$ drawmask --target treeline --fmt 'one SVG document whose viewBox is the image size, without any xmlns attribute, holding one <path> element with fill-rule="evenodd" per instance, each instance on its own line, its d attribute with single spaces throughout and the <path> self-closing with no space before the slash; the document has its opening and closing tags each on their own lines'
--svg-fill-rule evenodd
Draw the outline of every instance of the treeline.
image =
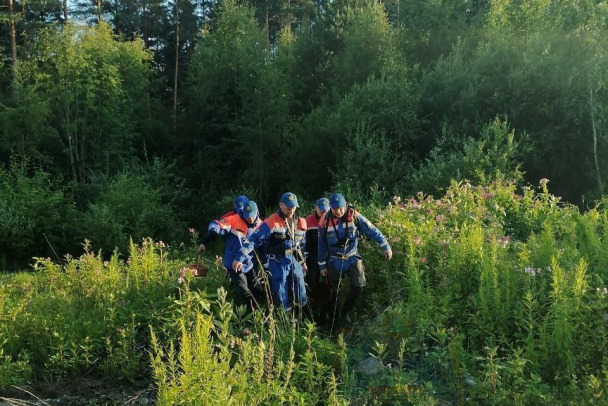
<svg viewBox="0 0 608 406">
<path fill-rule="evenodd" d="M 187 226 L 199 228 L 227 207 L 236 192 L 248 194 L 270 212 L 281 193 L 288 189 L 311 201 L 330 189 L 341 189 L 352 201 L 382 200 L 391 194 L 440 193 L 452 178 L 484 183 L 502 177 L 536 184 L 540 178 L 549 178 L 552 192 L 584 207 L 604 193 L 608 171 L 606 136 L 608 56 L 606 1 L 494 0 L 391 0 L 189 1 L 125 0 L 66 2 L 51 0 L 9 1 L 0 11 L 0 53 L 2 57 L 0 85 L 0 268 L 24 265 L 32 255 L 48 256 L 77 251 L 85 237 L 105 252 L 126 247 L 129 238 L 148 236 L 176 242 L 187 238 Z"/>
</svg>

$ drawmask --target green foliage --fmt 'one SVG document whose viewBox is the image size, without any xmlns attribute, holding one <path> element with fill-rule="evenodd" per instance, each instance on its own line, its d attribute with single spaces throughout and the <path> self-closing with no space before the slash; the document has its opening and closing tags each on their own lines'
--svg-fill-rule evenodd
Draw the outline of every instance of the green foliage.
<svg viewBox="0 0 608 406">
<path fill-rule="evenodd" d="M 394 205 L 379 213 L 380 227 L 385 230 L 395 254 L 394 264 L 388 267 L 369 252 L 368 269 L 386 269 L 378 273 L 369 273 L 370 296 L 376 309 L 381 309 L 362 335 L 367 340 L 387 344 L 382 357 L 386 359 L 404 359 L 426 379 L 441 380 L 441 389 L 456 393 L 461 402 L 467 397 L 477 401 L 492 399 L 493 404 L 545 404 L 549 402 L 564 404 L 584 397 L 605 400 L 601 392 L 602 383 L 596 378 L 605 368 L 602 353 L 605 349 L 606 321 L 605 271 L 600 259 L 605 255 L 604 216 L 596 209 L 582 215 L 575 207 L 558 205 L 558 199 L 548 193 L 546 179 L 537 192 L 527 189 L 519 196 L 513 184 L 497 180 L 485 187 L 453 183 L 442 198 L 436 200 L 422 194 L 403 203 L 396 197 Z M 590 383 L 580 381 L 574 376 L 589 376 Z M 403 342 L 407 342 L 407 351 L 402 350 Z"/>
<path fill-rule="evenodd" d="M 384 73 L 393 71 L 399 62 L 397 51 L 394 44 L 393 31 L 388 21 L 384 7 L 381 3 L 371 2 L 363 2 L 359 5 L 346 6 L 338 11 L 332 24 L 332 32 L 335 36 L 335 53 L 332 58 L 331 67 L 333 78 L 333 89 L 340 94 L 344 94 L 355 84 L 363 85 L 370 77 L 381 77 Z"/>
<path fill-rule="evenodd" d="M 336 388 L 334 374 L 329 366 L 320 362 L 322 347 L 313 325 L 303 328 L 283 322 L 279 314 L 270 313 L 268 317 L 256 312 L 253 318 L 253 324 L 244 329 L 236 330 L 237 320 L 230 304 L 225 302 L 226 292 L 220 289 L 216 304 L 206 303 L 204 312 L 198 313 L 192 326 L 181 320 L 179 341 L 163 345 L 152 330 L 152 343 L 151 362 L 155 381 L 158 386 L 158 400 L 159 404 L 258 404 L 315 404 L 331 399 L 329 404 L 337 405 L 346 403 Z M 216 307 L 220 312 L 216 315 L 209 314 L 211 307 Z"/>
<path fill-rule="evenodd" d="M 52 249 L 65 250 L 72 248 L 69 236 L 74 230 L 70 229 L 72 223 L 72 219 L 76 214 L 73 203 L 64 189 L 58 186 L 54 186 L 49 174 L 30 164 L 27 160 L 14 158 L 7 167 L 0 167 L 0 268 L 5 269 L 19 265 L 25 261 L 29 261 L 32 256 L 41 254 L 52 255 Z"/>
<path fill-rule="evenodd" d="M 149 165 L 143 165 L 112 176 L 97 174 L 91 177 L 92 188 L 98 191 L 82 216 L 82 236 L 91 240 L 94 246 L 109 254 L 116 248 L 125 252 L 130 238 L 137 240 L 147 237 L 173 242 L 185 237 L 185 228 L 179 220 L 176 210 L 188 197 L 183 186 L 183 181 L 172 173 L 172 166 L 161 161 L 155 161 Z"/>
<path fill-rule="evenodd" d="M 131 244 L 129 258 L 124 262 L 116 254 L 108 261 L 90 251 L 90 246 L 85 245 L 85 254 L 78 258 L 67 257 L 64 265 L 57 264 L 48 259 L 38 258 L 33 273 L 15 275 L 2 284 L 0 300 L 0 329 L 2 360 L 0 364 L 1 377 L 7 371 L 14 373 L 10 382 L 0 381 L 3 385 L 31 379 L 55 381 L 62 378 L 81 375 L 103 376 L 109 380 L 130 381 L 147 376 L 146 361 L 142 351 L 147 347 L 149 338 L 147 324 L 165 326 L 166 314 L 172 301 L 182 263 L 168 260 L 164 244 L 147 239 L 139 246 Z"/>
<path fill-rule="evenodd" d="M 525 150 L 525 140 L 516 139 L 513 131 L 510 131 L 507 123 L 497 119 L 483 127 L 479 138 L 467 137 L 461 140 L 454 139 L 448 128 L 444 128 L 444 132 L 436 147 L 431 151 L 430 156 L 411 176 L 412 185 L 409 190 L 422 190 L 428 193 L 441 193 L 453 180 L 457 181 L 468 180 L 474 183 L 484 184 L 498 180 L 506 181 L 510 180 L 518 182 L 523 178 L 520 169 L 521 156 Z"/>
<path fill-rule="evenodd" d="M 60 144 L 53 146 L 53 151 L 61 150 L 62 155 L 56 157 L 65 167 L 74 180 L 84 185 L 89 169 L 102 169 L 115 170 L 121 167 L 133 152 L 134 143 L 137 133 L 134 127 L 147 105 L 148 67 L 149 56 L 139 42 L 126 43 L 117 41 L 106 23 L 93 28 L 89 28 L 67 25 L 59 32 L 49 29 L 42 32 L 29 60 L 22 67 L 24 86 L 34 86 L 41 98 L 49 107 L 47 131 L 57 134 Z"/>
</svg>

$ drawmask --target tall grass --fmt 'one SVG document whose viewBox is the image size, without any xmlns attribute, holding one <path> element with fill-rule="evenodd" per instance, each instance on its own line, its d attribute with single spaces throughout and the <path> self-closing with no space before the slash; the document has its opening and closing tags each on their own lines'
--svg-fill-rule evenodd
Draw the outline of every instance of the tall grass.
<svg viewBox="0 0 608 406">
<path fill-rule="evenodd" d="M 148 378 L 158 386 L 158 404 L 334 404 L 459 404 L 512 404 L 516 405 L 573 404 L 608 404 L 608 213 L 602 203 L 584 213 L 551 195 L 544 180 L 538 188 L 517 189 L 512 183 L 496 182 L 481 187 L 455 182 L 440 200 L 421 194 L 403 201 L 397 197 L 386 209 L 360 209 L 380 226 L 393 246 L 394 260 L 387 264 L 371 241 L 361 241 L 369 281 L 358 307 L 356 325 L 341 330 L 337 339 L 298 314 L 287 313 L 268 304 L 251 313 L 231 303 L 227 279 L 218 264 L 206 278 L 179 278 L 184 262 L 173 260 L 163 243 L 147 240 L 132 245 L 126 260 L 115 253 L 108 262 L 88 248 L 81 258 L 66 258 L 62 265 L 40 257 L 31 272 L 4 277 L 0 289 L 0 386 L 35 380 L 56 381 L 80 374 L 126 381 Z"/>
</svg>

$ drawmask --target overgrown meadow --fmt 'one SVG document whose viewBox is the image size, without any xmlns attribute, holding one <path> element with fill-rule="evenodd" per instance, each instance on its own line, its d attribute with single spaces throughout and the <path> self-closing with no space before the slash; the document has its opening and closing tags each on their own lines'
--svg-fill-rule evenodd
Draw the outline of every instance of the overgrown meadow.
<svg viewBox="0 0 608 406">
<path fill-rule="evenodd" d="M 109 260 L 89 246 L 80 258 L 67 257 L 61 263 L 37 258 L 32 271 L 2 276 L 0 291 L 0 387 L 66 382 L 74 376 L 89 376 L 115 382 L 153 381 L 158 404 L 219 405 L 366 404 L 463 405 L 608 404 L 607 324 L 608 320 L 608 215 L 604 201 L 582 213 L 576 207 L 565 205 L 548 192 L 546 179 L 536 188 L 517 189 L 512 183 L 496 181 L 484 187 L 455 182 L 439 200 L 421 193 L 411 199 L 395 197 L 386 207 L 360 207 L 388 236 L 395 254 L 392 262 L 384 262 L 380 250 L 370 241 L 362 241 L 368 284 L 356 309 L 355 325 L 342 329 L 317 326 L 300 315 L 294 318 L 266 305 L 252 315 L 232 305 L 229 284 L 217 260 L 204 260 L 211 269 L 207 278 L 192 278 L 181 271 L 196 248 L 170 248 L 148 239 L 131 246 L 127 255 L 114 254 Z"/>
</svg>

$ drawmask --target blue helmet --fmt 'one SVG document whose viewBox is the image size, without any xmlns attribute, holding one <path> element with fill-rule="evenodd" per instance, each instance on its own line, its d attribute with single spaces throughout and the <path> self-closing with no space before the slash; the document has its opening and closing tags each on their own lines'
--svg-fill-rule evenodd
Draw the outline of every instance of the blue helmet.
<svg viewBox="0 0 608 406">
<path fill-rule="evenodd" d="M 343 195 L 339 193 L 335 193 L 330 196 L 329 200 L 330 205 L 332 209 L 337 209 L 341 207 L 345 207 L 346 203 L 345 199 Z"/>
<path fill-rule="evenodd" d="M 258 217 L 258 209 L 257 204 L 253 201 L 248 201 L 243 207 L 241 211 L 241 214 L 242 218 L 247 219 L 254 219 Z"/>
<path fill-rule="evenodd" d="M 235 210 L 238 212 L 242 209 L 249 200 L 247 196 L 243 195 L 240 195 L 236 197 L 234 203 Z"/>
<path fill-rule="evenodd" d="M 280 201 L 281 203 L 285 204 L 286 207 L 290 209 L 294 207 L 299 207 L 298 201 L 296 195 L 290 192 L 286 192 L 281 196 Z"/>
</svg>

